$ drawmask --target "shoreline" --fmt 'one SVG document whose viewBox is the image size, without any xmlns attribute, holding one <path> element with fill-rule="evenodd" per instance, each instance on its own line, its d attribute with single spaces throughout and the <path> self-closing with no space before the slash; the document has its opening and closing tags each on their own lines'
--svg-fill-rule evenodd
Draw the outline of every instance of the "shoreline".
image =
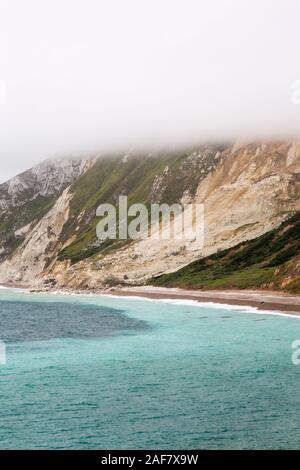
<svg viewBox="0 0 300 470">
<path fill-rule="evenodd" d="M 15 283 L 1 283 L 2 287 L 29 290 L 33 293 L 51 293 L 91 295 L 109 295 L 123 297 L 135 297 L 146 298 L 156 300 L 191 300 L 200 303 L 209 303 L 229 305 L 245 308 L 250 307 L 262 311 L 267 311 L 289 315 L 300 316 L 300 296 L 290 294 L 278 291 L 256 290 L 190 290 L 178 288 L 158 287 L 151 286 L 119 287 L 96 291 L 92 290 L 77 290 L 61 289 L 61 292 L 55 289 L 36 289 L 27 284 L 17 282 Z"/>
<path fill-rule="evenodd" d="M 196 291 L 176 288 L 166 288 L 147 286 L 141 287 L 131 287 L 117 288 L 102 293 L 118 296 L 135 296 L 159 300 L 192 300 L 198 302 L 200 306 L 203 303 L 211 303 L 238 306 L 243 308 L 250 307 L 262 311 L 276 312 L 288 315 L 300 316 L 300 296 L 296 296 L 279 292 L 273 291 L 247 290 L 243 291 L 233 290 L 216 290 L 206 291 L 194 290 Z"/>
</svg>

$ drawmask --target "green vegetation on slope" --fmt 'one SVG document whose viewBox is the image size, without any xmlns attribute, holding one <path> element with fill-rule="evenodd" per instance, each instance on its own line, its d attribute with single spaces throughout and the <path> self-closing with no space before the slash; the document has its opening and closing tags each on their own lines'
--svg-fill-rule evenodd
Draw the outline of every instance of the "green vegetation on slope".
<svg viewBox="0 0 300 470">
<path fill-rule="evenodd" d="M 157 286 L 180 287 L 199 289 L 254 288 L 271 286 L 276 288 L 280 286 L 280 273 L 294 257 L 300 254 L 300 212 L 281 224 L 281 226 L 255 239 L 244 242 L 232 248 L 221 251 L 205 258 L 200 259 L 171 274 L 162 275 L 153 279 L 151 283 Z M 294 292 L 300 292 L 300 283 L 298 279 L 285 289 Z"/>
<path fill-rule="evenodd" d="M 70 205 L 69 220 L 65 225 L 62 237 L 63 243 L 73 238 L 73 240 L 59 255 L 60 260 L 69 259 L 72 264 L 100 253 L 104 254 L 109 250 L 118 248 L 129 242 L 111 241 L 100 243 L 96 236 L 96 225 L 100 220 L 96 215 L 96 209 L 102 203 L 110 203 L 117 204 L 119 195 L 128 195 L 128 205 L 136 203 L 164 202 L 171 204 L 179 200 L 187 189 L 192 195 L 197 187 L 200 178 L 204 178 L 207 174 L 216 164 L 215 154 L 217 150 L 213 148 L 205 148 L 196 157 L 193 153 L 171 152 L 162 153 L 155 155 L 132 155 L 125 159 L 121 156 L 111 156 L 99 158 L 92 167 L 75 182 L 70 189 L 73 195 Z"/>
<path fill-rule="evenodd" d="M 66 240 L 76 234 L 76 239 L 60 253 L 59 259 L 70 259 L 73 264 L 81 260 L 92 256 L 103 251 L 116 242 L 110 240 L 99 245 L 96 235 L 96 225 L 100 220 L 96 215 L 96 209 L 102 203 L 110 203 L 117 204 L 119 194 L 124 194 L 128 195 L 128 203 L 132 204 L 137 201 L 145 203 L 148 191 L 156 172 L 161 170 L 163 163 L 156 159 L 138 157 L 129 159 L 127 162 L 122 163 L 119 158 L 113 157 L 108 157 L 97 160 L 94 166 L 88 171 L 72 186 L 71 190 L 74 195 L 71 202 L 69 219 L 64 228 L 63 236 Z"/>
</svg>

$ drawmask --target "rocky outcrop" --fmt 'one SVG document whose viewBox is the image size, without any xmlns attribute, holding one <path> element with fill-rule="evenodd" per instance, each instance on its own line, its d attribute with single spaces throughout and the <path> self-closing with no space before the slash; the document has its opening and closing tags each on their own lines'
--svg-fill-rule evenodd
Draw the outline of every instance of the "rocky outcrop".
<svg viewBox="0 0 300 470">
<path fill-rule="evenodd" d="M 35 167 L 11 179 L 7 182 L 0 185 L 0 202 L 1 218 L 6 215 L 9 210 L 13 210 L 17 207 L 26 205 L 29 201 L 33 200 L 38 196 L 45 197 L 57 196 L 83 172 L 86 162 L 84 159 L 76 158 L 67 158 L 63 159 L 59 158 L 53 158 L 43 162 Z"/>
</svg>

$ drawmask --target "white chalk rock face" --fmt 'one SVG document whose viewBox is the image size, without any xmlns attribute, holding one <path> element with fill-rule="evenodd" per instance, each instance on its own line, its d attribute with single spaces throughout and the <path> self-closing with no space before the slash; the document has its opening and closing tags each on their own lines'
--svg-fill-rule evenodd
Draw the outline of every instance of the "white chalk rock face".
<svg viewBox="0 0 300 470">
<path fill-rule="evenodd" d="M 51 209 L 64 190 L 72 184 L 85 170 L 85 160 L 76 158 L 64 159 L 57 159 L 50 159 L 0 185 L 0 263 L 11 254 L 18 244 L 20 240 L 22 241 L 31 228 Z"/>
</svg>

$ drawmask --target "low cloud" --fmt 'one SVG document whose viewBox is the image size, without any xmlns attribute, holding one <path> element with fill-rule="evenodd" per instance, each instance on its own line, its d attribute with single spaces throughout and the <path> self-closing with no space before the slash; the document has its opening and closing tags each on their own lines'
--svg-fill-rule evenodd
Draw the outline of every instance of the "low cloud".
<svg viewBox="0 0 300 470">
<path fill-rule="evenodd" d="M 298 57 L 300 3 L 296 0 L 156 0 L 112 0 L 108 2 L 96 0 L 53 0 L 21 2 L 17 0 L 3 1 L 0 8 L 0 78 L 7 87 L 6 105 L 0 106 L 0 151 L 2 167 L 0 181 L 52 155 L 100 152 L 138 147 L 172 146 L 207 141 L 292 138 L 299 136 L 300 108 L 293 100 L 293 83 L 300 78 L 300 69 Z"/>
</svg>

